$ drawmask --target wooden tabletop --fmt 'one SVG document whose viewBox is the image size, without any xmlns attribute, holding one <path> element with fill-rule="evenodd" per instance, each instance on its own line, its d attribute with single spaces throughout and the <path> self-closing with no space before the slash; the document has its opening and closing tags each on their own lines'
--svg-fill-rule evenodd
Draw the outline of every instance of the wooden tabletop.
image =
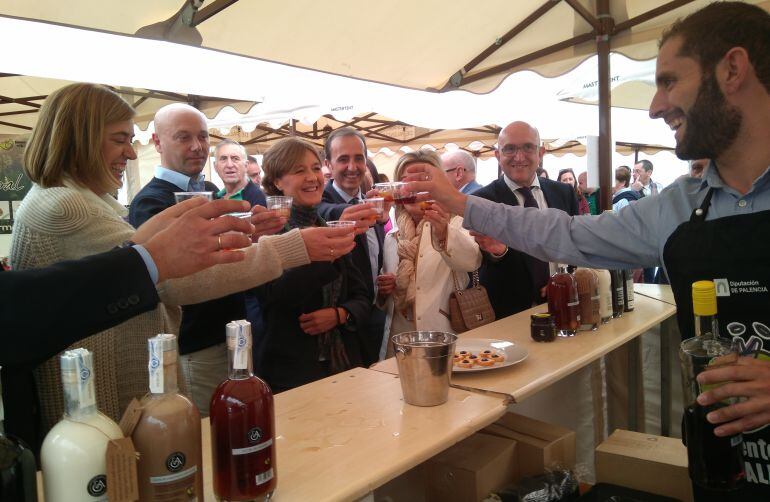
<svg viewBox="0 0 770 502">
<path fill-rule="evenodd" d="M 352 370 L 276 395 L 277 465 L 278 486 L 273 498 L 279 501 L 338 501 L 359 499 L 376 488 L 495 421 L 505 413 L 508 403 L 506 399 L 451 388 L 449 402 L 437 407 L 420 407 L 404 404 L 399 380 L 394 375 L 360 368 Z M 204 418 L 203 429 L 204 484 L 205 500 L 214 500 L 211 482 L 209 424 Z"/>
<path fill-rule="evenodd" d="M 635 298 L 635 310 L 600 326 L 596 331 L 582 332 L 571 338 L 560 338 L 550 343 L 539 343 L 532 340 L 530 334 L 530 314 L 547 311 L 547 306 L 542 305 L 461 334 L 459 339 L 474 338 L 491 338 L 511 341 L 527 349 L 530 355 L 523 362 L 507 367 L 470 373 L 453 373 L 452 385 L 507 394 L 517 402 L 521 401 L 624 344 L 674 314 L 676 310 L 673 305 L 638 294 Z M 395 359 L 391 358 L 373 365 L 371 369 L 398 375 Z"/>
<path fill-rule="evenodd" d="M 643 295 L 652 298 L 674 305 L 676 305 L 671 285 L 652 284 L 634 283 L 634 290 L 637 295 Z"/>
<path fill-rule="evenodd" d="M 355 369 L 279 394 L 275 395 L 277 461 L 276 466 L 278 484 L 273 499 L 279 501 L 337 501 L 358 500 L 378 487 L 495 421 L 505 413 L 510 400 L 503 397 L 451 388 L 448 403 L 433 407 L 418 407 L 404 403 L 399 379 L 394 375 L 362 368 Z M 205 501 L 214 501 L 209 419 L 202 420 L 202 440 Z M 43 501 L 42 478 L 38 471 L 38 491 Z"/>
</svg>

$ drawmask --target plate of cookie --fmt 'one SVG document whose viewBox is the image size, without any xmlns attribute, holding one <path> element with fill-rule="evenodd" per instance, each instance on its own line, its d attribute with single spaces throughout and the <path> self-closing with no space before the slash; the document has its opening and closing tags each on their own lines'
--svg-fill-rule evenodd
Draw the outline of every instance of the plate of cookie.
<svg viewBox="0 0 770 502">
<path fill-rule="evenodd" d="M 456 343 L 455 352 L 453 360 L 453 372 L 459 373 L 483 371 L 510 366 L 524 360 L 528 355 L 527 349 L 512 342 L 496 339 L 458 339 Z"/>
</svg>

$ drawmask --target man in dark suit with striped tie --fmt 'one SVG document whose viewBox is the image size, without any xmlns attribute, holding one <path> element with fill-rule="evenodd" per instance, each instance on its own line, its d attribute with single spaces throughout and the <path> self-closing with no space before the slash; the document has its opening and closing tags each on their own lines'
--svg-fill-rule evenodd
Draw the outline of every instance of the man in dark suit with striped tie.
<svg viewBox="0 0 770 502">
<path fill-rule="evenodd" d="M 361 189 L 367 167 L 367 152 L 365 138 L 360 132 L 347 126 L 334 131 L 326 138 L 324 152 L 326 165 L 331 170 L 332 178 L 326 185 L 318 211 L 325 220 L 339 220 L 347 209 L 350 215 L 350 208 L 356 206 L 365 196 Z M 377 222 L 364 233 L 357 235 L 355 248 L 352 253 L 352 260 L 366 285 L 372 306 L 376 295 L 376 278 L 382 266 L 382 251 L 384 243 L 384 223 Z M 359 333 L 363 349 L 362 358 L 364 365 L 368 366 L 379 359 L 379 352 L 384 334 L 385 313 L 374 306 L 369 313 L 369 318 L 359 324 L 366 326 L 366 333 Z"/>
<path fill-rule="evenodd" d="M 474 195 L 505 204 L 536 208 L 558 208 L 572 215 L 578 215 L 578 204 L 573 189 L 567 184 L 537 177 L 536 172 L 546 150 L 541 144 L 538 130 L 525 122 L 512 122 L 501 131 L 495 156 L 503 173 L 501 177 L 475 192 Z M 498 319 L 522 311 L 546 300 L 544 293 L 550 274 L 549 264 L 510 248 L 504 244 L 482 234 L 472 232 L 482 249 L 484 258 L 480 274 L 482 283 L 486 288 Z"/>
</svg>

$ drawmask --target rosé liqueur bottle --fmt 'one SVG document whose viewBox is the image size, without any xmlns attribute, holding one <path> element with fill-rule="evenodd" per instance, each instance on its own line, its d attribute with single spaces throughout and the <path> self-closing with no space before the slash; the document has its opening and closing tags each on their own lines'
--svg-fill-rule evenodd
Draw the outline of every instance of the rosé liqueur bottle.
<svg viewBox="0 0 770 502">
<path fill-rule="evenodd" d="M 213 394 L 210 406 L 212 465 L 213 470 L 214 492 L 218 500 L 235 501 L 258 501 L 270 499 L 277 483 L 275 459 L 275 424 L 272 392 L 268 385 L 253 374 L 251 326 L 247 320 L 229 322 L 226 326 L 229 370 L 229 378 L 219 385 Z"/>
<path fill-rule="evenodd" d="M 95 398 L 93 364 L 93 353 L 81 348 L 65 351 L 60 357 L 60 363 L 65 409 L 64 417 L 49 431 L 42 445 L 41 454 L 45 498 L 46 502 L 93 501 L 107 501 L 106 470 L 106 452 L 109 441 L 124 437 L 120 428 L 113 420 L 97 411 Z"/>
<path fill-rule="evenodd" d="M 141 400 L 142 414 L 131 436 L 136 450 L 140 455 L 138 466 L 138 482 L 141 501 L 203 501 L 203 483 L 201 455 L 201 420 L 198 410 L 189 398 L 179 393 L 177 381 L 178 352 L 176 335 L 160 334 L 148 340 L 150 392 Z"/>
<path fill-rule="evenodd" d="M 560 266 L 559 271 L 551 276 L 548 285 L 548 304 L 549 312 L 553 315 L 557 336 L 564 337 L 574 336 L 580 324 L 579 305 L 577 286 L 574 276 L 567 272 L 566 267 Z"/>
<path fill-rule="evenodd" d="M 2 385 L 0 385 L 0 501 L 37 502 L 36 467 L 34 455 L 24 442 L 11 435 L 5 434 L 4 421 L 4 411 L 2 397 Z"/>
</svg>

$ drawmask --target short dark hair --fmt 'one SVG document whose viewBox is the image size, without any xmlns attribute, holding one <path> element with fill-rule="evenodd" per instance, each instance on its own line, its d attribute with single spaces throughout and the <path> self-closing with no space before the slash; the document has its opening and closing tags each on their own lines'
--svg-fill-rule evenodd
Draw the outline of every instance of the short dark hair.
<svg viewBox="0 0 770 502">
<path fill-rule="evenodd" d="M 331 132 L 327 137 L 324 144 L 324 156 L 326 160 L 331 160 L 331 148 L 333 141 L 337 138 L 350 136 L 354 136 L 360 139 L 364 148 L 364 156 L 367 157 L 367 149 L 366 140 L 363 134 L 359 131 L 350 127 L 342 127 Z"/>
<path fill-rule="evenodd" d="M 652 162 L 646 159 L 644 159 L 639 161 L 638 160 L 637 164 L 641 164 L 642 168 L 647 172 L 649 172 L 653 171 L 653 166 Z"/>
<path fill-rule="evenodd" d="M 770 91 L 770 13 L 757 6 L 739 2 L 714 2 L 674 23 L 662 36 L 659 45 L 661 46 L 669 40 L 676 37 L 682 37 L 682 45 L 679 52 L 679 56 L 692 57 L 698 61 L 704 74 L 713 74 L 716 65 L 732 47 L 741 47 L 745 49 L 758 78 L 769 93 Z"/>
<path fill-rule="evenodd" d="M 258 165 L 258 160 L 256 156 L 252 155 L 248 155 L 247 158 L 247 162 L 250 163 L 257 163 Z"/>
</svg>

